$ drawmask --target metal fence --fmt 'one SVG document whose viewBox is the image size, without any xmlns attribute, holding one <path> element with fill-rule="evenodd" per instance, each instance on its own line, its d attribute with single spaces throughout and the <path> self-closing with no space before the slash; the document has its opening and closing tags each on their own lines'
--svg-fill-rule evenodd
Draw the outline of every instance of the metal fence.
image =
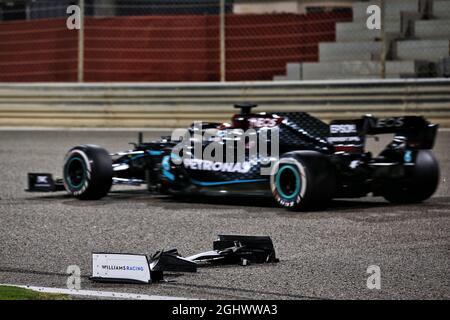
<svg viewBox="0 0 450 320">
<path fill-rule="evenodd" d="M 343 1 L 313 1 L 291 0 L 280 1 L 258 0 L 62 0 L 57 1 L 41 0 L 0 0 L 0 82 L 46 81 L 73 81 L 88 82 L 111 81 L 246 81 L 351 79 L 421 77 L 440 77 L 450 75 L 450 0 Z M 382 29 L 369 30 L 367 26 L 367 8 L 374 3 L 382 10 Z M 66 9 L 73 4 L 80 7 L 80 29 L 68 29 L 67 20 L 75 16 Z"/>
</svg>

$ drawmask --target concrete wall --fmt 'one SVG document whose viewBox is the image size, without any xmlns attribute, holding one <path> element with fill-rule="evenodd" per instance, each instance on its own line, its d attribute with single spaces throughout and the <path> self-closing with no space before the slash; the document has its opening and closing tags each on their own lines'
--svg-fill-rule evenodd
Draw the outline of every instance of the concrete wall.
<svg viewBox="0 0 450 320">
<path fill-rule="evenodd" d="M 332 42 L 327 43 L 325 42 L 319 44 L 319 62 L 344 61 L 355 61 L 376 60 L 380 57 L 382 46 L 381 42 L 369 42 L 348 42 L 344 43 Z"/>
<path fill-rule="evenodd" d="M 450 56 L 450 40 L 408 40 L 404 41 L 399 41 L 395 43 L 397 48 L 396 53 L 398 59 L 403 60 L 417 60 L 436 61 Z"/>
<path fill-rule="evenodd" d="M 450 39 L 450 18 L 446 19 L 432 20 L 423 20 L 415 22 L 415 30 L 414 34 L 416 38 L 423 39 Z M 449 3 L 450 5 L 450 0 Z"/>
<path fill-rule="evenodd" d="M 234 5 L 233 12 L 239 14 L 251 14 L 274 13 L 306 13 L 308 7 L 323 7 L 327 8 L 336 7 L 351 7 L 352 3 L 358 0 L 277 0 L 236 0 Z"/>
<path fill-rule="evenodd" d="M 434 0 L 433 3 L 433 15 L 435 18 L 442 19 L 450 19 L 450 1 L 446 0 Z"/>
</svg>

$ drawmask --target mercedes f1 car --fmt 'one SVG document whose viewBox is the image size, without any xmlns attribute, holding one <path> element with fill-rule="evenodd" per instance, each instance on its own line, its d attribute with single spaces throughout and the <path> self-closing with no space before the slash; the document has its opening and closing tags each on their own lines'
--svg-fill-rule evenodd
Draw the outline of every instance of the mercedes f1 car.
<svg viewBox="0 0 450 320">
<path fill-rule="evenodd" d="M 439 181 L 439 165 L 431 150 L 437 134 L 438 125 L 430 123 L 421 116 L 378 118 L 368 115 L 352 120 L 335 120 L 328 124 L 304 112 L 294 112 L 254 113 L 252 104 L 239 104 L 240 112 L 233 116 L 231 123 L 203 123 L 200 129 L 195 124 L 186 130 L 192 135 L 187 139 L 200 144 L 200 150 L 205 151 L 214 144 L 215 160 L 205 160 L 192 151 L 197 147 L 190 145 L 180 151 L 180 140 L 172 137 L 162 137 L 159 141 L 142 142 L 142 134 L 132 150 L 111 154 L 101 147 L 93 145 L 80 145 L 69 150 L 64 161 L 62 179 L 54 180 L 50 174 L 29 174 L 29 191 L 52 191 L 65 189 L 76 198 L 87 200 L 99 199 L 107 195 L 113 184 L 148 185 L 148 191 L 171 195 L 184 195 L 273 197 L 280 206 L 294 210 L 307 210 L 325 207 L 332 198 L 348 198 L 363 197 L 368 195 L 381 196 L 393 203 L 414 203 L 426 200 L 436 191 Z M 272 152 L 273 145 L 258 148 L 255 154 L 229 160 L 224 154 L 237 146 L 228 142 L 247 141 L 242 133 L 250 129 L 257 138 L 263 136 L 267 143 L 278 142 L 276 152 Z M 374 155 L 367 151 L 365 146 L 367 137 L 386 133 L 394 134 L 394 138 L 380 154 Z M 199 140 L 194 136 L 211 130 L 214 132 Z M 271 167 L 269 174 L 262 174 L 262 168 Z M 276 135 L 268 135 L 267 131 L 276 131 Z M 249 148 L 250 142 L 244 142 L 244 148 Z"/>
</svg>

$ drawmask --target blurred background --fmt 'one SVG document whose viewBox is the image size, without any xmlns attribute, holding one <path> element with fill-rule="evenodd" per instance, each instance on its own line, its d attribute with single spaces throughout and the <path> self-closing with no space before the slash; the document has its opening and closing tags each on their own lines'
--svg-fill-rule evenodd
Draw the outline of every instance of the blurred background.
<svg viewBox="0 0 450 320">
<path fill-rule="evenodd" d="M 450 76 L 450 0 L 406 0 L 372 1 L 350 0 L 120 0 L 84 0 L 79 1 L 59 0 L 0 0 L 0 82 L 121 82 L 260 81 L 399 78 L 433 78 Z M 70 31 L 65 24 L 69 15 L 66 11 L 69 5 L 81 5 L 84 29 Z M 369 16 L 366 11 L 370 4 L 380 5 L 383 22 L 381 30 L 369 30 L 365 22 Z"/>
<path fill-rule="evenodd" d="M 93 127 L 164 128 L 183 127 L 195 121 L 227 122 L 235 111 L 233 104 L 244 101 L 256 103 L 259 111 L 305 111 L 323 120 L 358 118 L 365 114 L 386 117 L 408 115 L 421 115 L 443 127 L 450 127 L 450 0 L 129 0 L 0 0 L 0 127 Z M 374 5 L 378 8 L 381 25 L 379 29 L 368 29 L 368 7 Z M 80 29 L 68 29 L 67 22 L 75 22 L 68 6 L 79 6 Z"/>
</svg>

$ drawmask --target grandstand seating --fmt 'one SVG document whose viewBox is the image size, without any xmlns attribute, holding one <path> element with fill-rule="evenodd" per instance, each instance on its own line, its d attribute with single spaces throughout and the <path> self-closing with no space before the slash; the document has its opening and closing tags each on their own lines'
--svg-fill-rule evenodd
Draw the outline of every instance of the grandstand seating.
<svg viewBox="0 0 450 320">
<path fill-rule="evenodd" d="M 391 0 L 386 2 L 385 28 L 386 34 L 386 62 L 385 69 L 387 78 L 432 77 L 447 75 L 443 70 L 449 70 L 450 42 L 450 0 Z M 369 30 L 366 26 L 366 20 L 368 16 L 366 12 L 367 6 L 371 4 L 378 4 L 378 1 L 358 2 L 353 4 L 353 22 L 336 23 L 336 42 L 324 42 L 319 44 L 319 62 L 297 63 L 297 69 L 301 70 L 300 74 L 290 72 L 274 77 L 274 80 L 310 80 L 333 79 L 376 79 L 381 77 L 382 62 L 380 62 L 382 53 L 381 30 Z M 295 63 L 291 62 L 287 65 L 292 69 Z"/>
</svg>

